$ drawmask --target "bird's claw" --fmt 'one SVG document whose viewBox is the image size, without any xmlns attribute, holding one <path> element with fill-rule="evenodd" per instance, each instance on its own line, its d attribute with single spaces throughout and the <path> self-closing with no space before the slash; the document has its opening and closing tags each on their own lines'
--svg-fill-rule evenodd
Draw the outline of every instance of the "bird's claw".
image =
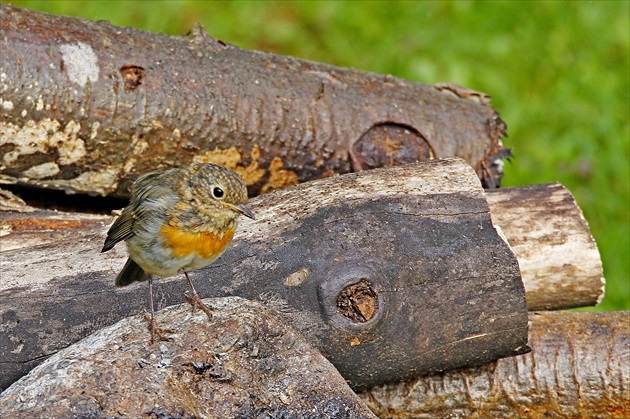
<svg viewBox="0 0 630 419">
<path fill-rule="evenodd" d="M 192 305 L 193 314 L 194 313 L 195 307 L 199 307 L 203 311 L 204 311 L 209 318 L 212 319 L 212 313 L 214 309 L 204 304 L 196 292 L 193 292 L 192 297 L 185 293 L 184 294 L 185 299 Z"/>
<path fill-rule="evenodd" d="M 147 313 L 144 314 L 144 319 L 148 324 L 148 329 L 151 334 L 151 344 L 155 343 L 155 336 L 157 336 L 160 341 L 172 341 L 173 339 L 164 335 L 173 333 L 173 331 L 169 329 L 163 329 L 158 327 L 154 317 Z"/>
</svg>

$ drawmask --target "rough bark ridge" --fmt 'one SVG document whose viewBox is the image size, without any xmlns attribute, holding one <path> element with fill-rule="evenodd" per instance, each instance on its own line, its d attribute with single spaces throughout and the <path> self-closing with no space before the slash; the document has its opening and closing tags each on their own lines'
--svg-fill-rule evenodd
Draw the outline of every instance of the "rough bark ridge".
<svg viewBox="0 0 630 419">
<path fill-rule="evenodd" d="M 624 419 L 630 416 L 630 312 L 586 313 L 549 312 L 530 314 L 529 342 L 533 352 L 521 356 L 502 359 L 483 367 L 458 370 L 405 382 L 376 387 L 360 395 L 380 418 L 402 419 L 491 418 L 503 419 L 520 418 L 540 419 L 553 417 L 570 418 L 615 418 Z"/>
<path fill-rule="evenodd" d="M 366 171 L 309 182 L 255 198 L 248 204 L 257 216 L 257 221 L 243 220 L 229 250 L 213 265 L 190 274 L 201 296 L 238 295 L 286 311 L 300 331 L 329 359 L 356 389 L 434 371 L 485 362 L 525 350 L 527 319 L 525 296 L 516 258 L 494 228 L 483 191 L 473 170 L 464 161 L 451 159 Z M 7 358 L 2 365 L 6 378 L 20 376 L 42 358 L 105 326 L 146 308 L 146 284 L 115 289 L 112 280 L 125 261 L 124 246 L 100 255 L 105 226 L 100 237 L 89 236 L 32 248 L 26 255 L 20 248 L 1 253 L 12 275 L 0 284 L 0 314 L 5 320 L 5 333 L 0 334 L 0 350 Z M 160 306 L 180 303 L 187 284 L 181 275 L 158 281 L 157 289 Z M 46 334 L 41 334 L 42 321 L 46 321 Z M 52 250 L 66 247 L 64 253 Z"/>
<path fill-rule="evenodd" d="M 14 418 L 65 418 L 158 417 L 181 418 L 286 418 L 290 417 L 317 418 L 329 417 L 350 419 L 376 418 L 349 387 L 333 366 L 292 327 L 283 316 L 256 303 L 234 297 L 204 301 L 216 309 L 211 320 L 200 309 L 193 315 L 186 304 L 159 311 L 158 320 L 163 326 L 171 328 L 170 340 L 150 345 L 146 322 L 138 316 L 126 319 L 110 327 L 103 329 L 52 357 L 0 395 L 0 412 L 9 413 Z"/>
<path fill-rule="evenodd" d="M 331 174 L 452 156 L 462 157 L 473 167 L 487 188 L 500 184 L 502 158 L 510 154 L 500 143 L 506 128 L 486 95 L 457 86 L 444 84 L 433 86 L 261 52 L 244 50 L 209 37 L 201 27 L 196 27 L 189 38 L 173 37 L 113 26 L 109 23 L 49 15 L 0 4 L 0 45 L 4 54 L 0 65 L 2 101 L 0 108 L 0 182 L 19 183 L 74 192 L 126 197 L 133 180 L 139 175 L 158 167 L 182 165 L 191 161 L 215 162 L 236 170 L 245 179 L 252 195 Z"/>
</svg>

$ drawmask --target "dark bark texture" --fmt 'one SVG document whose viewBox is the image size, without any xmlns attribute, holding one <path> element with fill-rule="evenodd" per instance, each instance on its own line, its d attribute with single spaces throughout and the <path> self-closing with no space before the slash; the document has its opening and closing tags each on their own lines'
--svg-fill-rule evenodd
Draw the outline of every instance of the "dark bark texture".
<svg viewBox="0 0 630 419">
<path fill-rule="evenodd" d="M 201 309 L 192 315 L 188 303 L 159 312 L 158 321 L 171 329 L 169 340 L 149 345 L 147 323 L 139 316 L 126 319 L 110 327 L 103 329 L 58 353 L 0 395 L 0 410 L 6 418 L 141 418 L 334 418 L 347 419 L 376 418 L 351 389 L 331 364 L 290 325 L 284 316 L 261 305 L 235 297 L 204 301 L 216 309 L 211 321 Z"/>
<path fill-rule="evenodd" d="M 461 160 L 438 160 L 419 164 L 361 172 L 310 182 L 258 197 L 249 203 L 258 220 L 244 220 L 229 250 L 211 266 L 190 274 L 202 297 L 236 295 L 260 301 L 289 314 L 295 325 L 338 369 L 354 388 L 363 388 L 425 373 L 481 363 L 526 351 L 527 319 L 525 296 L 516 258 L 495 230 L 482 189 L 473 170 Z M 0 339 L 4 383 L 19 377 L 44 358 L 100 328 L 147 308 L 146 283 L 115 289 L 112 280 L 122 267 L 126 253 L 122 245 L 107 253 L 99 254 L 107 227 L 102 225 L 100 236 L 83 236 L 31 248 L 28 252 L 16 248 L 1 253 L 9 273 L 0 286 L 0 313 L 5 329 Z M 157 282 L 157 299 L 161 306 L 179 303 L 187 286 L 182 275 Z"/>
<path fill-rule="evenodd" d="M 50 15 L 0 4 L 0 45 L 3 57 L 0 63 L 2 102 L 0 109 L 0 182 L 66 190 L 70 192 L 128 197 L 130 185 L 138 175 L 160 167 L 179 166 L 192 161 L 214 162 L 232 168 L 245 179 L 251 195 L 334 174 L 445 157 L 462 157 L 475 169 L 486 188 L 500 185 L 502 159 L 510 154 L 500 143 L 506 128 L 485 94 L 448 84 L 432 86 L 395 78 L 260 52 L 244 50 L 208 36 L 202 28 L 196 26 L 189 37 L 173 37 L 114 26 L 106 22 Z"/>
<path fill-rule="evenodd" d="M 547 418 L 620 419 L 630 418 L 630 312 L 584 313 L 554 312 L 530 313 L 529 343 L 532 348 L 531 353 L 516 357 L 502 359 L 480 368 L 469 368 L 421 378 L 407 382 L 376 387 L 360 395 L 380 418 L 402 419 L 491 418 L 501 419 L 516 418 L 543 419 Z"/>
</svg>

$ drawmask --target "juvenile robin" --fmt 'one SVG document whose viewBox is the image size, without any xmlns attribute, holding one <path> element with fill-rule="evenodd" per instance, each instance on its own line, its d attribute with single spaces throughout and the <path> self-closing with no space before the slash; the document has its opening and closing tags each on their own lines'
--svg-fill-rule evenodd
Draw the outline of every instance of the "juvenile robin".
<svg viewBox="0 0 630 419">
<path fill-rule="evenodd" d="M 255 220 L 254 214 L 244 205 L 247 200 L 247 190 L 243 181 L 237 174 L 224 167 L 213 164 L 194 163 L 184 167 L 158 170 L 141 176 L 132 186 L 130 202 L 108 231 L 101 253 L 110 250 L 120 241 L 125 241 L 130 256 L 115 280 L 115 285 L 121 287 L 137 281 L 148 280 L 151 316 L 149 325 L 152 343 L 156 334 L 162 339 L 162 331 L 156 326 L 153 297 L 153 276 L 168 277 L 183 272 L 191 289 L 192 296 L 185 295 L 186 299 L 194 306 L 200 307 L 211 318 L 211 309 L 201 301 L 187 273 L 208 265 L 220 257 L 232 240 L 240 214 Z"/>
</svg>

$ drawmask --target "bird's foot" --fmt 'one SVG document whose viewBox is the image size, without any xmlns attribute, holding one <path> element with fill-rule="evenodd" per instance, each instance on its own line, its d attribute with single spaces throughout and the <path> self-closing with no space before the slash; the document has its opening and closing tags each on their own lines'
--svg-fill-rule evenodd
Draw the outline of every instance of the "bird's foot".
<svg viewBox="0 0 630 419">
<path fill-rule="evenodd" d="M 155 343 L 155 337 L 157 336 L 160 341 L 172 341 L 173 339 L 164 335 L 169 334 L 174 332 L 169 329 L 163 329 L 158 327 L 154 317 L 147 313 L 144 314 L 144 319 L 148 324 L 148 329 L 151 334 L 151 344 Z"/>
<path fill-rule="evenodd" d="M 204 304 L 196 292 L 193 292 L 192 296 L 190 296 L 186 293 L 184 293 L 185 299 L 191 304 L 193 309 L 193 314 L 196 306 L 199 308 L 206 313 L 206 314 L 210 320 L 213 316 L 212 313 L 214 309 Z"/>
</svg>

